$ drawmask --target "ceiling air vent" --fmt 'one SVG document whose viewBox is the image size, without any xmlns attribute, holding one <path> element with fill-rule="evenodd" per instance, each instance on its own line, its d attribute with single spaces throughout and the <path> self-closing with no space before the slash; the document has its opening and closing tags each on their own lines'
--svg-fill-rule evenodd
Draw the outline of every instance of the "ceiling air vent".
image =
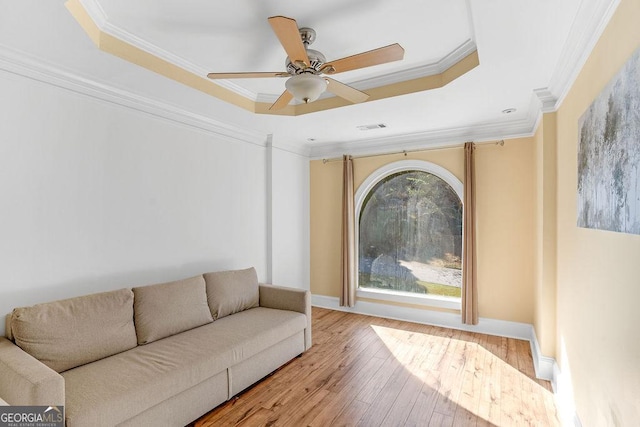
<svg viewBox="0 0 640 427">
<path fill-rule="evenodd" d="M 363 125 L 357 126 L 357 130 L 358 129 L 362 131 L 378 129 L 384 128 L 388 127 L 386 126 L 388 125 L 381 123 L 377 124 Z"/>
</svg>

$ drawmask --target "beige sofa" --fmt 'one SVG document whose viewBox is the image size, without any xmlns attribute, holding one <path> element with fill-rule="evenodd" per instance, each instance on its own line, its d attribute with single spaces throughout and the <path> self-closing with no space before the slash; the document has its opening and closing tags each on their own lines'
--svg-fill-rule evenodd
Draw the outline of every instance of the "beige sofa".
<svg viewBox="0 0 640 427">
<path fill-rule="evenodd" d="M 35 405 L 64 406 L 67 426 L 97 426 L 128 425 L 133 426 L 186 425 L 310 348 L 311 344 L 311 322 L 309 291 L 259 284 L 254 269 L 211 273 L 175 282 L 102 293 L 15 309 L 7 321 L 7 337 L 0 337 L 0 398 L 12 405 Z"/>
</svg>

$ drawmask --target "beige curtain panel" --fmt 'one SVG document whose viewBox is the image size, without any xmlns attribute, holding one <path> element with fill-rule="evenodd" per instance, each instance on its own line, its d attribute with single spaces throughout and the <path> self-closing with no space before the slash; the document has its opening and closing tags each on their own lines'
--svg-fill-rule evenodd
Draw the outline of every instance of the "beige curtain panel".
<svg viewBox="0 0 640 427">
<path fill-rule="evenodd" d="M 354 307 L 355 303 L 356 292 L 355 273 L 355 220 L 354 197 L 353 166 L 353 160 L 352 156 L 344 155 L 343 160 L 342 221 L 342 252 L 341 273 L 342 288 L 340 299 L 340 306 Z"/>
<path fill-rule="evenodd" d="M 464 197 L 463 204 L 464 208 L 463 227 L 464 232 L 462 273 L 463 277 L 462 290 L 462 323 L 470 325 L 474 325 L 478 323 L 477 283 L 476 254 L 475 219 L 475 161 L 474 156 L 475 144 L 466 142 L 464 147 L 465 159 L 464 184 Z"/>
</svg>

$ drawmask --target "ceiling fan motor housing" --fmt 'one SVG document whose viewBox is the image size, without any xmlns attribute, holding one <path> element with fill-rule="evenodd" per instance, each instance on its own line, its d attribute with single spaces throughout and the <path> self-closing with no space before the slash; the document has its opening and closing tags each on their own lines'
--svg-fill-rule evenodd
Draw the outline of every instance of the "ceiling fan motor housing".
<svg viewBox="0 0 640 427">
<path fill-rule="evenodd" d="M 298 29 L 310 62 L 311 63 L 306 65 L 300 62 L 293 62 L 288 56 L 285 61 L 285 65 L 288 73 L 294 75 L 305 73 L 319 74 L 322 67 L 326 62 L 326 58 L 321 52 L 307 47 L 314 42 L 316 38 L 316 32 L 311 28 L 303 27 Z"/>
<path fill-rule="evenodd" d="M 326 58 L 321 52 L 311 49 L 306 50 L 310 63 L 308 67 L 306 67 L 300 62 L 296 63 L 292 62 L 288 56 L 286 59 L 286 68 L 288 73 L 292 75 L 300 74 L 306 72 L 315 74 L 319 73 L 322 67 L 326 62 Z"/>
<path fill-rule="evenodd" d="M 299 28 L 299 31 L 302 41 L 306 47 L 314 42 L 316 38 L 316 33 L 314 29 L 307 27 L 301 27 L 303 28 Z"/>
<path fill-rule="evenodd" d="M 300 74 L 305 73 L 311 73 L 315 74 L 319 73 L 321 68 L 327 61 L 324 55 L 316 50 L 311 49 L 307 49 L 307 54 L 310 63 L 308 67 L 305 67 L 304 64 L 299 62 L 297 63 L 292 62 L 288 55 L 285 63 L 287 68 L 287 72 L 292 75 Z"/>
</svg>

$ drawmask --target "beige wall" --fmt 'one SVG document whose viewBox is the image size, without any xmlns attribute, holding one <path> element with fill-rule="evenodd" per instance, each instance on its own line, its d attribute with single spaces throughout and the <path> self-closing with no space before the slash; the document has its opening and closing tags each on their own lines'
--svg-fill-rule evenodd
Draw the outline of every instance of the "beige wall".
<svg viewBox="0 0 640 427">
<path fill-rule="evenodd" d="M 478 259 L 479 307 L 481 317 L 529 323 L 533 322 L 534 272 L 535 262 L 533 239 L 535 232 L 535 165 L 533 161 L 535 146 L 533 137 L 506 141 L 503 147 L 495 145 L 480 145 L 476 151 L 477 185 Z M 340 278 L 340 221 L 342 165 L 340 161 L 324 163 L 319 160 L 311 163 L 311 292 L 318 295 L 339 296 Z M 370 174 L 383 165 L 403 159 L 415 159 L 429 161 L 445 168 L 462 180 L 464 160 L 462 147 L 413 153 L 354 159 L 355 190 Z"/>
<path fill-rule="evenodd" d="M 571 379 L 567 383 L 573 388 L 577 412 L 584 426 L 625 425 L 637 425 L 640 418 L 640 311 L 637 304 L 640 299 L 640 236 L 576 227 L 576 212 L 578 119 L 636 49 L 640 47 L 640 0 L 623 0 L 557 113 L 558 166 L 557 253 L 557 356 L 563 375 Z"/>
<path fill-rule="evenodd" d="M 640 344 L 638 328 L 640 321 L 640 236 L 576 227 L 576 214 L 578 119 L 599 93 L 640 45 L 640 0 L 623 0 L 557 112 L 544 114 L 534 137 L 507 141 L 504 147 L 482 146 L 477 150 L 479 307 L 481 317 L 533 323 L 544 355 L 557 358 L 561 371 L 558 385 L 561 399 L 574 405 L 583 426 L 618 425 L 636 425 L 640 417 Z M 314 294 L 339 296 L 340 242 L 341 162 L 311 161 L 311 289 Z M 463 157 L 461 148 L 409 154 L 408 158 L 427 160 L 443 166 L 461 178 Z M 384 164 L 405 158 L 398 155 L 356 159 L 356 186 L 370 173 Z"/>
<path fill-rule="evenodd" d="M 482 146 L 477 151 L 478 211 L 478 270 L 481 317 L 533 323 L 544 355 L 557 358 L 561 373 L 558 383 L 560 397 L 569 409 L 575 403 L 576 412 L 584 426 L 617 425 L 636 425 L 640 417 L 640 343 L 638 329 L 640 322 L 640 236 L 576 227 L 576 212 L 578 120 L 598 94 L 640 45 L 640 1 L 623 0 L 557 112 L 544 114 L 534 137 L 507 141 L 504 147 Z M 314 294 L 338 296 L 340 275 L 340 222 L 341 162 L 312 161 L 311 169 L 311 289 Z M 445 167 L 458 177 L 462 177 L 462 149 L 452 149 L 411 154 L 407 157 L 427 160 Z M 404 157 L 395 155 L 355 160 L 356 186 L 377 167 Z"/>
<path fill-rule="evenodd" d="M 542 117 L 534 137 L 535 150 L 536 200 L 536 220 L 535 251 L 536 267 L 534 271 L 534 327 L 542 354 L 549 357 L 555 357 L 556 351 L 556 316 L 557 240 L 557 113 L 545 113 Z"/>
</svg>

